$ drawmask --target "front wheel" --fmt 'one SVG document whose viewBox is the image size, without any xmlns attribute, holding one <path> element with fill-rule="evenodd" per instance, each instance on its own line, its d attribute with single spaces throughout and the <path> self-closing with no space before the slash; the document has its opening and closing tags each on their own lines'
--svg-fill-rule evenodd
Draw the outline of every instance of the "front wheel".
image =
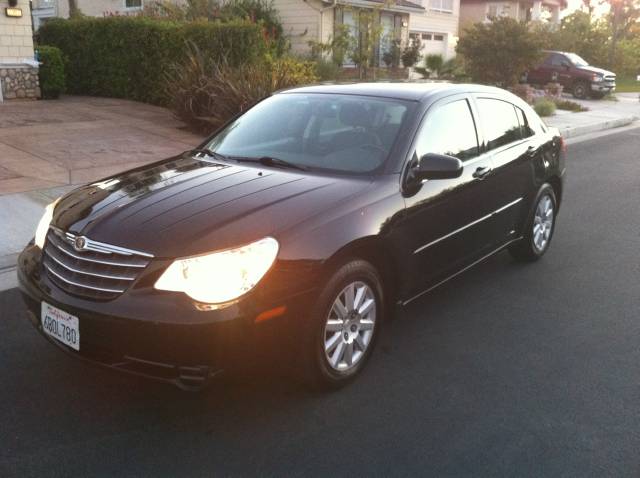
<svg viewBox="0 0 640 478">
<path fill-rule="evenodd" d="M 509 248 L 509 250 L 513 257 L 519 260 L 532 262 L 540 259 L 548 249 L 551 241 L 554 230 L 557 207 L 557 202 L 555 193 L 553 189 L 549 184 L 545 184 L 538 193 L 533 214 L 527 223 L 523 239 L 519 241 Z"/>
<path fill-rule="evenodd" d="M 353 379 L 363 368 L 372 352 L 382 324 L 384 308 L 382 282 L 375 268 L 364 260 L 353 260 L 341 266 L 329 279 L 317 300 L 310 317 L 306 317 L 304 348 L 301 352 L 305 359 L 304 381 L 316 388 L 325 389 L 339 388 Z"/>
<path fill-rule="evenodd" d="M 583 81 L 577 81 L 573 86 L 573 95 L 574 97 L 580 99 L 586 99 L 589 93 L 589 87 L 587 83 Z"/>
</svg>

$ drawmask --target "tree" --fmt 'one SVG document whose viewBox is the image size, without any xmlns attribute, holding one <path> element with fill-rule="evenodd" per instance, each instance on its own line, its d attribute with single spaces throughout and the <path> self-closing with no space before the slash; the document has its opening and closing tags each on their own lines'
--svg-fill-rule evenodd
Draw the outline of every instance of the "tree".
<svg viewBox="0 0 640 478">
<path fill-rule="evenodd" d="M 632 27 L 636 26 L 640 18 L 640 0 L 606 0 L 610 6 L 610 10 L 608 17 L 611 34 L 611 39 L 609 45 L 608 61 L 609 65 L 613 65 L 616 57 L 616 50 L 618 42 L 628 36 Z"/>
<path fill-rule="evenodd" d="M 522 74 L 528 69 L 534 66 L 542 57 L 541 46 L 541 40 L 526 24 L 507 17 L 494 18 L 490 23 L 477 23 L 466 29 L 456 48 L 457 53 L 464 57 L 467 70 L 473 80 L 483 83 L 504 86 L 511 86 L 517 84 Z"/>
</svg>

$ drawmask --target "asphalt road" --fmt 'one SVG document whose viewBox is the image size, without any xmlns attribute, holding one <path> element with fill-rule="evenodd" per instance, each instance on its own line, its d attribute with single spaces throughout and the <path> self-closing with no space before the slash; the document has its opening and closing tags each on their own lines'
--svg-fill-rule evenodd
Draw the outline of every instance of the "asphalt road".
<svg viewBox="0 0 640 478">
<path fill-rule="evenodd" d="M 0 294 L 0 476 L 145 476 L 310 475 L 539 476 L 640 476 L 640 129 L 570 146 L 565 197 L 551 250 L 540 263 L 520 266 L 503 253 L 450 282 L 407 308 L 390 332 L 390 348 L 377 350 L 363 377 L 339 393 L 315 395 L 280 376 L 261 369 L 220 380 L 204 393 L 192 394 L 78 363 L 44 341 L 22 317 L 21 301 L 16 290 Z"/>
</svg>

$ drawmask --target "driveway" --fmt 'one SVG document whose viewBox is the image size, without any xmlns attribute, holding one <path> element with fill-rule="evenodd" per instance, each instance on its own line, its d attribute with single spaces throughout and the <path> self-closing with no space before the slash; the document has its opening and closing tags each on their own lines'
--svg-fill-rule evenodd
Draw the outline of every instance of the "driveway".
<svg viewBox="0 0 640 478">
<path fill-rule="evenodd" d="M 167 157 L 197 145 L 203 139 L 183 129 L 183 124 L 173 118 L 170 112 L 164 108 L 118 99 L 68 96 L 59 100 L 41 101 L 12 101 L 0 104 L 0 195 L 23 192 L 89 182 L 114 173 Z"/>
<path fill-rule="evenodd" d="M 334 394 L 312 394 L 288 381 L 266 361 L 253 372 L 218 380 L 204 393 L 193 394 L 88 366 L 65 355 L 41 338 L 25 318 L 17 290 L 0 293 L 0 444 L 0 477 L 57 476 L 153 477 L 160 476 L 272 476 L 595 477 L 640 477 L 640 319 L 640 270 L 637 259 L 640 246 L 639 129 L 569 146 L 565 195 L 551 249 L 544 259 L 534 264 L 516 264 L 504 252 L 419 299 L 401 312 L 362 376 L 350 386 Z"/>
</svg>

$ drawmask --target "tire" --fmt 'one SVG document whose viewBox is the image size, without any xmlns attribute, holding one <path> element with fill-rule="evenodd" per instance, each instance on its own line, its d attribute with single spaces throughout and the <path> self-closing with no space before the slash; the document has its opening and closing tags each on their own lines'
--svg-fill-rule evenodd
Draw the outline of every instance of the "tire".
<svg viewBox="0 0 640 478">
<path fill-rule="evenodd" d="M 330 390 L 340 388 L 352 381 L 361 371 L 370 357 L 377 341 L 384 318 L 383 313 L 385 309 L 382 282 L 378 273 L 372 265 L 364 260 L 355 259 L 341 265 L 328 279 L 313 307 L 310 317 L 305 318 L 303 347 L 298 353 L 298 357 L 303 357 L 302 381 L 316 390 Z M 361 296 L 359 306 L 360 314 L 354 314 L 354 306 L 349 307 L 348 293 L 353 293 L 354 301 Z M 345 306 L 347 314 L 336 305 L 336 301 Z M 353 291 L 347 291 L 353 285 Z M 349 350 L 351 359 L 349 364 Z"/>
<path fill-rule="evenodd" d="M 511 246 L 509 251 L 513 257 L 517 260 L 525 262 L 531 262 L 539 260 L 548 250 L 555 230 L 555 222 L 557 211 L 557 200 L 553 187 L 546 182 L 539 191 L 534 203 L 534 207 L 526 223 L 522 239 Z M 551 207 L 550 214 L 547 206 Z"/>
<path fill-rule="evenodd" d="M 580 99 L 585 99 L 588 97 L 590 89 L 588 84 L 583 81 L 578 81 L 574 83 L 572 92 L 574 97 Z"/>
</svg>

